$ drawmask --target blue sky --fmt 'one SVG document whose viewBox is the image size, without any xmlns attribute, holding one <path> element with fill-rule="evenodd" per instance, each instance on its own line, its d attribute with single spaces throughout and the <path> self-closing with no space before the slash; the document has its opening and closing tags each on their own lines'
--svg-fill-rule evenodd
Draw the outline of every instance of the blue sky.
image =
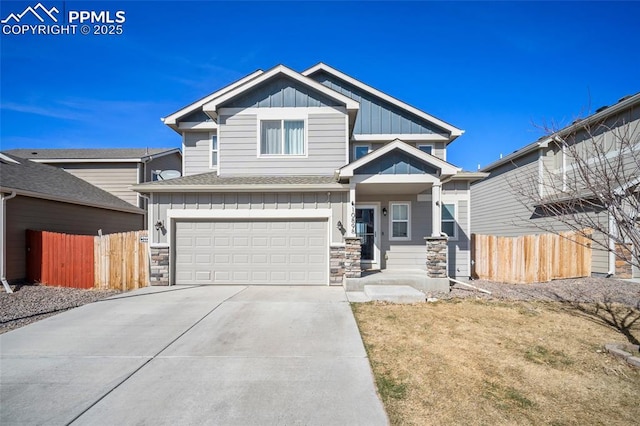
<svg viewBox="0 0 640 426">
<path fill-rule="evenodd" d="M 268 69 L 280 62 L 300 72 L 320 60 L 370 85 L 467 131 L 450 146 L 448 160 L 471 171 L 537 139 L 544 131 L 537 126 L 553 123 L 563 126 L 603 105 L 611 105 L 624 95 L 640 92 L 640 2 L 274 2 L 142 1 L 42 1 L 43 5 L 64 10 L 126 11 L 122 35 L 0 35 L 0 148 L 179 147 L 181 137 L 161 123 L 160 118 L 259 68 Z M 1 19 L 39 1 L 20 2 L 1 1 Z"/>
</svg>

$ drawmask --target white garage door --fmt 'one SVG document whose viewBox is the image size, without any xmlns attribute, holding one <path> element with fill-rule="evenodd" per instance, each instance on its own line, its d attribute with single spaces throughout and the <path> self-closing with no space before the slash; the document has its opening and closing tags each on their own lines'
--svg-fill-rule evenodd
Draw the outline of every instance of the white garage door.
<svg viewBox="0 0 640 426">
<path fill-rule="evenodd" d="M 175 284 L 257 284 L 322 285 L 328 283 L 328 261 L 327 220 L 255 220 L 177 221 L 175 225 Z"/>
</svg>

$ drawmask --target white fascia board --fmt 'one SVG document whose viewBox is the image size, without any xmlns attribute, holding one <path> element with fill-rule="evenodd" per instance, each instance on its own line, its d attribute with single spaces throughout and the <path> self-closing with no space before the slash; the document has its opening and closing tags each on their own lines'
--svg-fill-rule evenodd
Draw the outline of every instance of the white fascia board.
<svg viewBox="0 0 640 426">
<path fill-rule="evenodd" d="M 181 122 L 177 125 L 177 129 L 182 130 L 214 130 L 218 129 L 218 123 L 211 121 L 207 121 L 205 122 Z"/>
<path fill-rule="evenodd" d="M 111 159 L 100 158 L 82 159 L 69 158 L 67 159 L 34 159 L 27 159 L 31 161 L 38 163 L 50 164 L 61 163 L 138 163 L 142 162 L 141 158 L 133 158 Z"/>
<path fill-rule="evenodd" d="M 418 149 L 399 140 L 396 140 L 372 152 L 340 169 L 340 177 L 343 178 L 353 177 L 355 170 L 364 165 L 381 157 L 395 149 L 399 149 L 410 155 L 419 159 L 441 170 L 441 175 L 454 175 L 462 170 L 434 156 L 426 153 Z"/>
<path fill-rule="evenodd" d="M 17 195 L 22 196 L 60 202 L 77 205 L 97 208 L 105 210 L 119 211 L 143 215 L 144 211 L 132 205 L 130 209 L 125 207 L 120 208 L 93 203 L 83 202 L 85 201 L 72 200 L 62 197 L 58 197 L 53 195 L 37 193 L 37 192 L 1 187 L 0 188 L 0 192 L 15 192 Z"/>
<path fill-rule="evenodd" d="M 254 71 L 254 72 L 231 84 L 226 86 L 219 90 L 187 106 L 161 119 L 167 126 L 175 125 L 178 119 L 198 109 L 208 102 L 215 98 L 248 82 L 263 73 L 262 69 Z"/>
<path fill-rule="evenodd" d="M 388 142 L 397 139 L 405 141 L 412 141 L 420 142 L 418 141 L 433 142 L 448 142 L 450 138 L 439 134 L 436 133 L 432 134 L 353 134 L 350 140 L 358 142 L 362 141 L 365 142 Z"/>
<path fill-rule="evenodd" d="M 509 162 L 519 158 L 525 155 L 535 151 L 541 148 L 546 148 L 551 141 L 553 141 L 553 138 L 549 137 L 530 144 L 492 163 L 487 166 L 480 169 L 480 172 L 489 172 L 495 168 Z"/>
<path fill-rule="evenodd" d="M 0 159 L 9 163 L 17 164 L 21 164 L 19 162 L 9 157 L 8 156 L 1 153 L 0 154 Z"/>
<path fill-rule="evenodd" d="M 203 110 L 207 113 L 215 115 L 217 112 L 217 107 L 223 103 L 256 86 L 279 74 L 285 75 L 304 85 L 309 87 L 345 105 L 348 110 L 359 110 L 359 103 L 346 96 L 339 93 L 309 78 L 305 77 L 283 65 L 279 65 L 266 72 L 244 85 L 236 88 L 212 99 L 203 105 Z"/>
<path fill-rule="evenodd" d="M 143 184 L 130 187 L 135 192 L 150 193 L 201 192 L 307 192 L 332 191 L 345 192 L 349 190 L 348 185 L 338 184 L 329 185 L 321 184 L 302 184 L 281 186 L 271 185 L 176 185 L 156 186 Z"/>
<path fill-rule="evenodd" d="M 338 78 L 390 103 L 430 122 L 450 132 L 451 132 L 451 140 L 463 134 L 464 130 L 455 127 L 429 114 L 399 100 L 378 90 L 323 63 L 320 63 L 302 72 L 302 75 L 307 77 L 316 72 L 321 70 L 333 75 Z"/>
<path fill-rule="evenodd" d="M 141 163 L 150 158 L 157 158 L 176 153 L 181 153 L 180 148 L 176 148 L 153 154 L 148 154 L 138 158 L 28 158 L 29 161 L 46 164 L 69 163 Z"/>
<path fill-rule="evenodd" d="M 169 150 L 162 152 L 161 152 L 154 154 L 149 154 L 142 157 L 141 156 L 141 161 L 145 162 L 162 157 L 173 154 L 177 153 L 181 155 L 182 151 L 178 148 L 174 148 L 174 149 Z"/>
<path fill-rule="evenodd" d="M 231 209 L 233 210 L 225 209 L 169 209 L 167 212 L 167 219 L 294 219 L 317 218 L 330 218 L 332 214 L 332 209 Z"/>
</svg>

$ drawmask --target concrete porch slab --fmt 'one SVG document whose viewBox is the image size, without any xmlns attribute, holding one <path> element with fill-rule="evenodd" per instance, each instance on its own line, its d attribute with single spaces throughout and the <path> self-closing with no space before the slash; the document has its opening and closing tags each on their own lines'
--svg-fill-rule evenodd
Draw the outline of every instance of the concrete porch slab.
<svg viewBox="0 0 640 426">
<path fill-rule="evenodd" d="M 365 272 L 361 278 L 347 278 L 345 281 L 345 290 L 348 292 L 363 291 L 366 286 L 408 286 L 426 293 L 445 293 L 450 291 L 450 284 L 448 278 L 429 278 L 425 270 L 384 270 L 372 272 Z"/>
<path fill-rule="evenodd" d="M 372 300 L 379 301 L 383 301 L 395 303 L 424 303 L 426 298 L 425 294 L 418 290 L 412 287 L 404 285 L 364 285 L 364 293 Z"/>
</svg>

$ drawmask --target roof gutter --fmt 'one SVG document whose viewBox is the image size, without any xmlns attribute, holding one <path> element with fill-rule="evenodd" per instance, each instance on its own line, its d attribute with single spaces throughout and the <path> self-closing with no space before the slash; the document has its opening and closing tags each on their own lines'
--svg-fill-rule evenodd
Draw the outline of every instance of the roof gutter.
<svg viewBox="0 0 640 426">
<path fill-rule="evenodd" d="M 31 191 L 9 188 L 3 188 L 3 190 L 10 191 L 17 195 L 41 199 L 53 201 L 57 201 L 66 203 L 109 210 L 138 214 L 144 214 L 144 211 L 132 205 L 131 208 L 111 206 L 77 200 L 72 200 L 67 198 L 48 195 Z"/>
<path fill-rule="evenodd" d="M 152 193 L 192 192 L 315 192 L 320 190 L 345 191 L 350 190 L 348 185 L 336 183 L 337 184 L 302 184 L 280 185 L 269 185 L 265 184 L 253 185 L 240 184 L 228 185 L 137 185 L 130 188 L 136 192 Z"/>
</svg>

